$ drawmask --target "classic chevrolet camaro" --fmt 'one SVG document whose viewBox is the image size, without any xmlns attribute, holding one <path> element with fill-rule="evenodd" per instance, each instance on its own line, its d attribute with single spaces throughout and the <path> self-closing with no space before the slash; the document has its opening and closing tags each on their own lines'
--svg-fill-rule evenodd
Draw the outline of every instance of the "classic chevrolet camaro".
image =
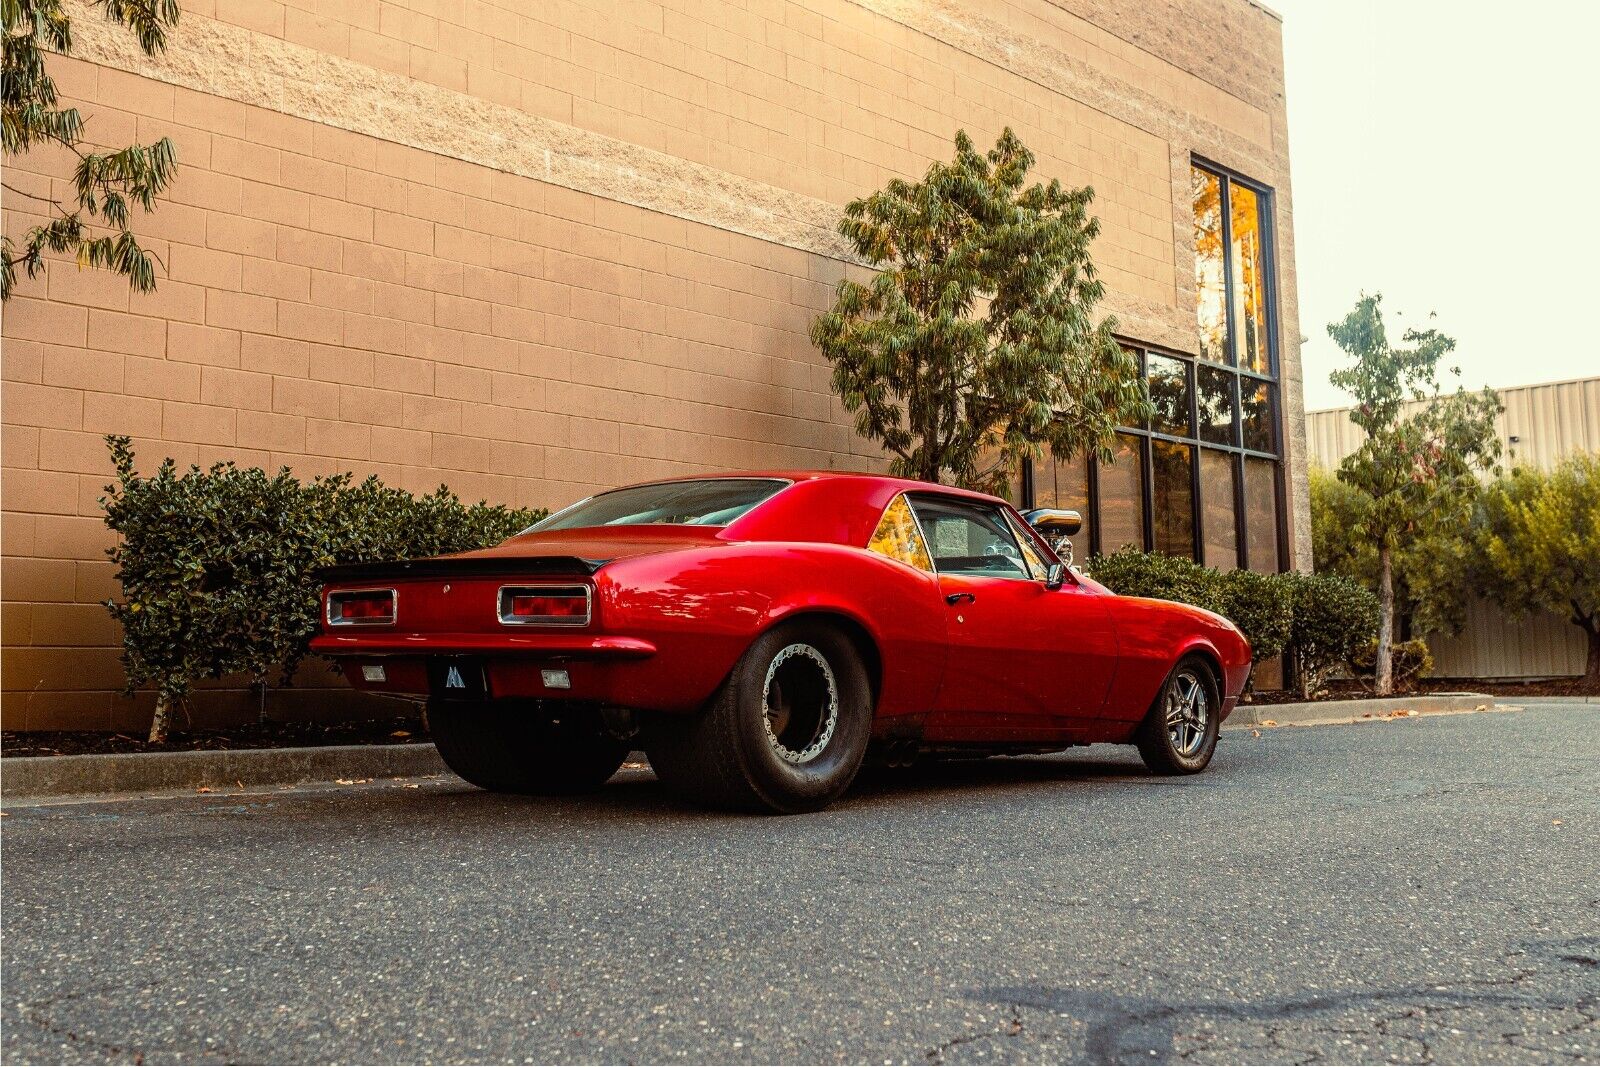
<svg viewBox="0 0 1600 1067">
<path fill-rule="evenodd" d="M 898 765 L 919 753 L 983 755 L 1045 752 L 1098 742 L 1134 743 L 1153 772 L 1182 775 L 1204 770 L 1246 679 L 1252 653 L 1238 629 L 1218 615 L 1177 603 L 1117 596 L 1060 560 L 1055 546 L 1078 526 L 1073 512 L 1018 512 L 999 498 L 927 483 L 863 474 L 788 472 L 686 478 L 611 490 L 557 512 L 496 547 L 433 559 L 336 567 L 326 571 L 321 632 L 312 642 L 359 689 L 428 698 L 428 725 L 447 765 L 486 790 L 566 794 L 597 788 L 614 774 L 632 748 L 642 746 L 661 782 L 693 800 L 718 806 L 781 812 L 816 811 L 840 796 L 867 757 Z"/>
</svg>

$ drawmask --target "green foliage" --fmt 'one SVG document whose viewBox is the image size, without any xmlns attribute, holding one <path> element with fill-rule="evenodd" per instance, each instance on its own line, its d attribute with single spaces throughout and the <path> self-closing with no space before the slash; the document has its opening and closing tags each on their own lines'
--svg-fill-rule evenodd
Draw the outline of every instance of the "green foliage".
<svg viewBox="0 0 1600 1067">
<path fill-rule="evenodd" d="M 1437 376 L 1439 362 L 1456 347 L 1454 340 L 1436 330 L 1406 329 L 1401 348 L 1390 343 L 1381 313 L 1381 296 L 1364 296 L 1342 321 L 1328 325 L 1329 334 L 1354 361 L 1329 379 L 1356 399 L 1350 418 L 1364 432 L 1361 446 L 1341 462 L 1337 477 L 1364 498 L 1354 533 L 1373 544 L 1380 617 L 1375 685 L 1381 695 L 1391 687 L 1390 653 L 1395 619 L 1394 581 L 1396 549 L 1410 541 L 1413 545 L 1440 531 L 1459 530 L 1468 524 L 1479 488 L 1478 473 L 1493 467 L 1500 451 L 1494 420 L 1502 409 L 1494 392 L 1441 394 Z M 1426 566 L 1440 565 L 1428 582 L 1447 585 L 1460 568 L 1460 555 L 1454 561 L 1421 559 Z M 1445 546 L 1461 544 L 1460 538 L 1440 541 Z"/>
<path fill-rule="evenodd" d="M 1416 679 L 1431 673 L 1433 666 L 1431 651 L 1423 638 L 1414 638 L 1409 640 L 1395 643 L 1392 650 L 1392 668 L 1394 684 L 1397 689 L 1405 689 Z M 1362 644 L 1347 660 L 1347 665 L 1354 674 L 1366 679 L 1373 679 L 1375 675 L 1378 647 L 1376 638 L 1371 638 Z"/>
<path fill-rule="evenodd" d="M 1396 618 L 1407 618 L 1414 633 L 1456 633 L 1464 622 L 1465 608 L 1473 591 L 1469 572 L 1469 539 L 1462 525 L 1421 516 L 1410 535 L 1401 540 L 1390 554 Z M 1364 532 L 1371 507 L 1371 499 L 1332 473 L 1313 466 L 1309 477 L 1313 549 L 1316 572 L 1350 578 L 1376 593 L 1379 582 L 1379 559 L 1376 545 Z"/>
<path fill-rule="evenodd" d="M 1587 635 L 1588 648 L 1585 680 L 1588 687 L 1600 692 L 1600 454 L 1578 454 L 1548 473 L 1521 467 L 1490 485 L 1483 496 L 1475 546 L 1475 573 L 1480 590 L 1515 616 L 1545 609 L 1567 617 Z"/>
<path fill-rule="evenodd" d="M 1290 576 L 1238 570 L 1221 572 L 1181 557 L 1142 552 L 1130 547 L 1090 560 L 1089 571 L 1093 577 L 1119 595 L 1165 599 L 1193 605 L 1229 618 L 1249 640 L 1256 663 L 1282 654 L 1292 632 L 1295 598 Z"/>
<path fill-rule="evenodd" d="M 1292 625 L 1288 645 L 1295 666 L 1302 697 L 1309 700 L 1324 688 L 1330 676 L 1358 652 L 1375 642 L 1378 623 L 1378 602 L 1372 591 L 1352 579 L 1336 575 L 1291 573 L 1283 576 L 1293 594 Z"/>
<path fill-rule="evenodd" d="M 59 146 L 77 158 L 69 202 L 6 180 L 4 187 L 12 209 L 35 220 L 23 236 L 19 251 L 6 234 L 0 259 L 0 301 L 12 296 L 19 265 L 30 279 L 44 272 L 46 253 L 72 253 L 79 268 L 106 269 L 126 277 L 134 290 L 144 292 L 156 287 L 152 258 L 128 227 L 131 206 L 149 211 L 176 171 L 176 151 L 169 138 L 102 153 L 83 149 L 85 121 L 76 108 L 60 108 L 56 86 L 44 67 L 46 54 L 71 54 L 71 20 L 61 0 L 0 0 L 4 51 L 0 72 L 1 140 L 7 160 L 41 145 Z M 154 56 L 165 49 L 167 32 L 180 17 L 176 0 L 90 0 L 108 19 L 133 31 L 143 52 Z"/>
<path fill-rule="evenodd" d="M 1000 491 L 1021 460 L 1048 445 L 1062 460 L 1091 450 L 1109 461 L 1116 425 L 1140 422 L 1148 409 L 1135 359 L 1114 340 L 1112 319 L 1093 322 L 1094 307 L 1104 296 L 1089 253 L 1100 226 L 1088 213 L 1092 189 L 1064 189 L 1058 181 L 1024 187 L 1034 156 L 1008 127 L 988 155 L 980 154 L 964 132 L 957 134 L 954 161 L 933 163 L 919 183 L 893 179 L 881 190 L 847 205 L 839 230 L 878 272 L 867 284 L 843 280 L 833 309 L 813 322 L 811 338 L 833 365 L 833 384 L 847 410 L 855 414 L 857 432 L 882 444 L 897 474 Z"/>
<path fill-rule="evenodd" d="M 106 604 L 124 633 L 122 657 L 129 691 L 153 683 L 162 709 L 184 696 L 198 679 L 243 673 L 260 682 L 278 668 L 286 681 L 301 661 L 316 630 L 319 601 L 318 568 L 339 563 L 415 558 L 493 545 L 537 520 L 544 512 L 460 502 L 445 486 L 420 498 L 372 479 L 356 484 L 348 473 L 300 482 L 285 468 L 274 474 L 224 463 L 179 473 L 169 458 L 149 478 L 137 475 L 128 437 L 107 437 L 118 479 L 103 499 L 107 525 L 120 536 L 111 552 L 123 598 Z"/>
</svg>

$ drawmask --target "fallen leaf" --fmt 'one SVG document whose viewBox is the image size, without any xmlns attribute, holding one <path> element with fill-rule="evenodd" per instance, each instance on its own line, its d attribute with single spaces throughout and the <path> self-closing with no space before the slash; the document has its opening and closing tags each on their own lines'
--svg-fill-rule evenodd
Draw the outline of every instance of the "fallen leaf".
<svg viewBox="0 0 1600 1067">
<path fill-rule="evenodd" d="M 336 784 L 345 785 L 352 785 L 356 783 L 351 779 L 340 778 L 335 780 Z"/>
<path fill-rule="evenodd" d="M 1266 719 L 1259 724 L 1264 727 L 1274 727 L 1279 724 L 1274 720 Z"/>
<path fill-rule="evenodd" d="M 1262 736 L 1259 730 L 1252 730 L 1252 737 L 1258 738 Z"/>
<path fill-rule="evenodd" d="M 415 783 L 406 783 L 401 787 L 411 789 L 416 789 L 420 788 L 419 784 Z"/>
<path fill-rule="evenodd" d="M 1552 820 L 1552 825 L 1558 826 L 1563 825 L 1563 820 L 1557 819 Z"/>
<path fill-rule="evenodd" d="M 411 736 L 410 732 L 405 730 L 396 730 L 389 735 L 394 738 L 405 738 Z"/>
<path fill-rule="evenodd" d="M 213 792 L 212 788 L 207 786 L 197 787 L 196 792 L 202 794 L 207 794 Z"/>
<path fill-rule="evenodd" d="M 236 779 L 236 785 L 239 789 L 243 789 L 244 787 L 241 779 Z"/>
</svg>

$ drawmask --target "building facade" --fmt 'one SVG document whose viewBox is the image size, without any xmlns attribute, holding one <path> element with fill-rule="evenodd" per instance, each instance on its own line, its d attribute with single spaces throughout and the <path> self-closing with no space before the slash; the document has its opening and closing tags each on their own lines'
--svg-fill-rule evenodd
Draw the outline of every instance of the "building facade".
<svg viewBox="0 0 1600 1067">
<path fill-rule="evenodd" d="M 1428 637 L 1436 677 L 1478 679 L 1550 678 L 1583 675 L 1588 648 L 1585 635 L 1565 618 L 1547 612 L 1512 620 L 1491 603 L 1480 599 L 1468 604 L 1463 630 L 1457 635 Z M 1524 466 L 1547 471 L 1577 452 L 1600 453 L 1600 377 L 1498 389 L 1505 410 L 1496 422 L 1502 448 L 1502 467 Z M 1349 407 L 1311 412 L 1305 418 L 1311 464 L 1331 471 L 1361 444 L 1361 431 L 1349 418 Z"/>
<path fill-rule="evenodd" d="M 1310 564 L 1280 20 L 1249 0 L 1147 4 L 1124 0 L 806 0 L 550 0 L 190 0 L 165 55 L 151 60 L 87 6 L 73 2 L 75 58 L 52 61 L 59 85 L 107 144 L 173 137 L 179 176 L 156 212 L 136 222 L 163 264 L 156 293 L 131 296 L 124 281 L 58 263 L 6 305 L 4 319 L 4 725 L 11 729 L 136 727 L 148 719 L 149 700 L 121 697 L 115 633 L 99 601 L 116 595 L 98 499 L 111 473 L 102 434 L 131 434 L 143 466 L 228 460 L 309 474 L 349 470 L 418 491 L 446 482 L 465 498 L 558 506 L 598 487 L 717 467 L 877 468 L 883 459 L 853 433 L 806 332 L 852 265 L 835 227 L 843 203 L 949 155 L 958 128 L 989 144 L 1009 124 L 1039 156 L 1035 176 L 1094 186 L 1103 231 L 1093 251 L 1124 341 L 1140 352 L 1159 411 L 1151 425 L 1127 428 L 1113 464 L 1036 463 L 1018 490 L 1030 500 L 1084 507 L 1094 550 L 1134 544 L 1262 570 Z M 37 193 L 69 172 L 61 158 L 37 152 L 13 161 L 7 183 Z M 256 714 L 255 699 L 224 684 L 194 701 L 200 715 Z M 6 233 L 28 225 L 23 202 L 7 195 Z"/>
</svg>

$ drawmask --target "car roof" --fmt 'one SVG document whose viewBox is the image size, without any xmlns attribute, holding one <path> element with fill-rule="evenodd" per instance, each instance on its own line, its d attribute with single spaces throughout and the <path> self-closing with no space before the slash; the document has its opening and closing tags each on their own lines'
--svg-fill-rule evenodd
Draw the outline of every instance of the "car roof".
<svg viewBox="0 0 1600 1067">
<path fill-rule="evenodd" d="M 619 489 L 686 481 L 741 479 L 783 480 L 793 483 L 824 480 L 865 480 L 903 492 L 930 492 L 990 503 L 1008 503 L 999 497 L 972 490 L 914 479 L 865 472 L 830 470 L 750 470 L 746 471 L 719 471 L 659 478 L 617 487 Z"/>
</svg>

